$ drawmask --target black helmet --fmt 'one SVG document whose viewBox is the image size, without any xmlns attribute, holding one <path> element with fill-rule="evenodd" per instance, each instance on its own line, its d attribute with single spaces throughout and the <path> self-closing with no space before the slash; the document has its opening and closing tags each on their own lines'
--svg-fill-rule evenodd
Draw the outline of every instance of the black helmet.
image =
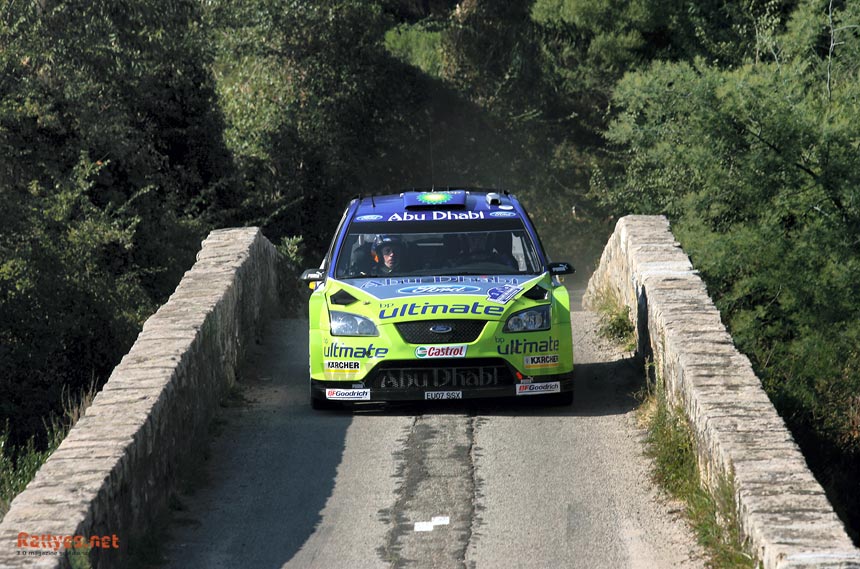
<svg viewBox="0 0 860 569">
<path fill-rule="evenodd" d="M 375 262 L 379 262 L 379 253 L 383 246 L 387 245 L 394 246 L 401 248 L 403 242 L 399 235 L 378 234 L 374 239 L 371 249 L 371 254 Z"/>
</svg>

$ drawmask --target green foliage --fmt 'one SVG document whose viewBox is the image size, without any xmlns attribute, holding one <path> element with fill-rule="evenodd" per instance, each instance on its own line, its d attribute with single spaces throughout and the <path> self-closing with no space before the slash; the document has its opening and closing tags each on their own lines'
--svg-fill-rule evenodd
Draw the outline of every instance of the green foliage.
<svg viewBox="0 0 860 569">
<path fill-rule="evenodd" d="M 598 332 L 601 336 L 614 342 L 624 347 L 625 351 L 634 351 L 636 347 L 635 330 L 629 315 L 629 307 L 624 305 L 612 292 L 607 290 L 599 294 L 597 301 L 597 310 L 600 315 L 598 327 Z"/>
<path fill-rule="evenodd" d="M 92 564 L 89 558 L 91 548 L 88 546 L 79 549 L 66 550 L 66 555 L 71 569 L 92 569 Z"/>
<path fill-rule="evenodd" d="M 283 255 L 287 262 L 289 269 L 293 271 L 299 271 L 304 266 L 305 260 L 302 252 L 303 248 L 303 240 L 302 236 L 284 237 L 277 246 L 278 251 Z"/>
<path fill-rule="evenodd" d="M 538 47 L 534 41 L 534 27 L 530 24 L 528 4 L 521 2 L 465 2 L 460 4 L 451 17 L 450 23 L 442 35 L 443 59 L 444 63 L 443 76 L 464 91 L 470 93 L 471 98 L 492 112 L 514 114 L 537 109 L 546 90 L 539 87 L 542 81 L 538 60 L 539 54 Z"/>
<path fill-rule="evenodd" d="M 657 408 L 650 426 L 647 440 L 652 456 L 655 461 L 655 479 L 672 495 L 679 498 L 686 498 L 697 493 L 699 489 L 698 472 L 696 450 L 682 411 L 672 412 L 665 401 L 661 400 L 656 404 Z"/>
<path fill-rule="evenodd" d="M 27 486 L 41 466 L 59 445 L 72 427 L 83 414 L 95 395 L 95 383 L 74 399 L 67 394 L 62 398 L 63 412 L 62 417 L 52 414 L 49 420 L 43 422 L 46 438 L 45 446 L 37 445 L 35 437 L 28 439 L 26 443 L 16 448 L 10 442 L 10 432 L 8 418 L 0 434 L 0 520 L 6 514 L 13 498 Z"/>
<path fill-rule="evenodd" d="M 852 3 L 830 14 L 827 2 L 806 2 L 792 13 L 782 32 L 768 36 L 768 51 L 728 70 L 698 58 L 690 62 L 657 62 L 645 70 L 625 76 L 615 88 L 613 104 L 620 111 L 606 134 L 624 168 L 603 171 L 592 187 L 593 196 L 616 209 L 670 214 L 677 235 L 704 278 L 740 349 L 749 355 L 768 392 L 806 450 L 815 471 L 858 523 L 856 483 L 839 473 L 860 464 L 860 435 L 857 398 L 860 388 L 857 342 L 860 331 L 860 241 L 860 160 L 856 157 L 860 135 L 860 86 L 857 82 L 860 12 Z"/>
<path fill-rule="evenodd" d="M 857 364 L 850 338 L 860 315 L 860 297 L 855 287 L 860 269 L 856 236 L 860 227 L 860 165 L 853 150 L 860 135 L 856 82 L 832 78 L 830 93 L 826 89 L 825 62 L 800 60 L 746 65 L 726 72 L 698 61 L 694 64 L 656 64 L 647 72 L 631 75 L 620 82 L 615 96 L 623 112 L 609 130 L 608 139 L 624 147 L 629 167 L 609 199 L 634 205 L 642 211 L 667 212 L 677 219 L 677 231 L 704 276 L 740 347 L 752 356 L 770 391 L 796 417 L 803 412 L 826 419 L 818 425 L 822 432 L 860 451 L 860 440 L 853 434 L 847 411 L 851 397 L 840 403 L 830 393 L 835 389 L 841 396 L 860 386 L 853 372 Z M 836 416 L 842 417 L 843 427 L 836 427 Z M 839 63 L 830 69 L 842 70 Z"/>
<path fill-rule="evenodd" d="M 681 409 L 672 408 L 666 398 L 665 387 L 661 378 L 657 378 L 640 408 L 640 416 L 644 417 L 647 428 L 647 453 L 653 460 L 653 476 L 657 483 L 672 496 L 682 501 L 685 507 L 685 514 L 696 533 L 700 544 L 705 547 L 709 558 L 708 566 L 716 568 L 750 568 L 758 566 L 748 552 L 741 534 L 736 506 L 734 485 L 728 479 L 721 479 L 714 489 L 708 489 L 702 485 L 698 460 L 692 431 Z"/>
<path fill-rule="evenodd" d="M 415 25 L 401 25 L 387 31 L 385 35 L 385 46 L 387 50 L 397 57 L 406 62 L 417 67 L 429 75 L 441 77 L 443 68 L 441 37 L 441 31 L 429 29 L 423 26 Z"/>
<path fill-rule="evenodd" d="M 18 447 L 35 436 L 35 449 L 47 446 L 41 420 L 60 409 L 62 388 L 82 388 L 94 375 L 102 381 L 131 344 L 146 316 L 168 296 L 193 259 L 204 226 L 189 217 L 198 213 L 197 199 L 229 172 L 218 115 L 213 111 L 214 88 L 205 66 L 207 55 L 195 1 L 173 2 L 150 1 L 127 6 L 105 1 L 8 2 L 0 13 L 0 191 L 0 367 L 9 371 L 0 382 L 0 421 L 12 419 L 8 440 Z"/>
<path fill-rule="evenodd" d="M 362 191 L 378 191 L 406 168 L 397 162 L 414 111 L 413 72 L 390 56 L 382 44 L 390 22 L 378 3 L 354 0 L 305 3 L 282 0 L 245 0 L 238 2 L 210 2 L 207 7 L 207 18 L 213 27 L 216 50 L 215 68 L 220 101 L 227 120 L 225 138 L 236 159 L 239 174 L 234 197 L 226 204 L 213 204 L 212 211 L 218 223 L 248 223 L 262 225 L 273 240 L 302 233 L 311 252 L 324 251 L 348 198 Z"/>
<path fill-rule="evenodd" d="M 305 283 L 296 278 L 306 268 L 305 249 L 302 236 L 283 237 L 276 247 L 285 260 L 285 273 L 282 277 L 283 289 L 281 293 L 286 312 L 297 316 L 304 316 L 306 312 L 307 301 L 310 292 Z"/>
<path fill-rule="evenodd" d="M 9 443 L 8 423 L 0 435 L 0 519 L 5 515 L 13 498 L 25 488 L 35 475 L 36 471 L 47 458 L 53 450 L 37 450 L 33 439 L 29 440 L 23 449 L 12 449 Z"/>
</svg>

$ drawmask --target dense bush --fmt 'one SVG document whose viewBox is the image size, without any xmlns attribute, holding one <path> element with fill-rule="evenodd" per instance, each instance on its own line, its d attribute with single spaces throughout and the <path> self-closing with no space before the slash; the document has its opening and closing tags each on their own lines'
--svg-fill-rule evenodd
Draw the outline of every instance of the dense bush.
<svg viewBox="0 0 860 569">
<path fill-rule="evenodd" d="M 857 469 L 860 464 L 860 280 L 860 160 L 856 151 L 860 133 L 860 85 L 857 81 L 860 41 L 860 10 L 852 3 L 830 13 L 828 3 L 809 1 L 793 12 L 780 33 L 758 39 L 760 58 L 747 57 L 742 64 L 725 67 L 697 58 L 688 62 L 658 62 L 619 81 L 612 102 L 620 111 L 606 135 L 626 165 L 619 175 L 595 179 L 594 193 L 615 207 L 670 215 L 678 236 L 700 270 L 740 349 L 750 356 L 770 396 L 800 440 L 818 476 L 860 526 Z"/>
<path fill-rule="evenodd" d="M 43 419 L 59 410 L 61 390 L 77 391 L 95 378 L 102 382 L 135 337 L 144 318 L 167 297 L 193 258 L 204 228 L 196 219 L 199 198 L 229 173 L 230 158 L 221 142 L 222 130 L 196 2 L 140 2 L 132 4 L 88 0 L 61 2 L 10 2 L 0 12 L 0 214 L 0 369 L 0 425 L 11 419 L 10 445 L 43 433 Z"/>
</svg>

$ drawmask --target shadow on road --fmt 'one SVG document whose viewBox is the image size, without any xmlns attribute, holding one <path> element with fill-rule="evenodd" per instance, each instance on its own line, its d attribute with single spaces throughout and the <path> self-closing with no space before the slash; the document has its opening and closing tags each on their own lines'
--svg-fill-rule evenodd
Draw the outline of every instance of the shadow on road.
<svg viewBox="0 0 860 569">
<path fill-rule="evenodd" d="M 183 510 L 174 512 L 170 543 L 166 548 L 167 566 L 179 568 L 212 568 L 244 566 L 266 568 L 282 567 L 284 560 L 291 559 L 314 532 L 321 518 L 320 514 L 332 494 L 338 466 L 341 462 L 347 429 L 353 420 L 349 415 L 322 415 L 311 411 L 307 403 L 307 323 L 303 320 L 281 320 L 273 323 L 265 335 L 262 344 L 252 347 L 241 380 L 249 403 L 223 409 L 219 420 L 221 433 L 211 441 L 207 464 L 202 467 L 203 485 L 180 499 L 184 504 Z"/>
<path fill-rule="evenodd" d="M 637 358 L 625 358 L 607 362 L 576 364 L 574 371 L 574 402 L 572 406 L 549 406 L 538 396 L 529 396 L 500 399 L 427 402 L 423 401 L 373 404 L 359 404 L 351 408 L 322 413 L 331 417 L 349 417 L 354 414 L 389 416 L 393 415 L 408 416 L 427 414 L 461 414 L 465 412 L 477 415 L 572 416 L 596 416 L 626 414 L 637 406 L 636 394 L 645 387 L 644 364 Z"/>
<path fill-rule="evenodd" d="M 612 351 L 585 349 L 574 369 L 574 402 L 572 406 L 548 406 L 536 396 L 494 400 L 362 406 L 341 411 L 312 412 L 307 401 L 307 325 L 305 320 L 283 320 L 272 323 L 262 343 L 251 348 L 241 382 L 251 403 L 223 409 L 221 433 L 212 440 L 202 483 L 181 499 L 185 508 L 175 512 L 165 553 L 168 567 L 213 569 L 239 566 L 279 568 L 286 562 L 312 559 L 318 543 L 324 544 L 328 538 L 318 535 L 332 529 L 321 522 L 340 475 L 348 432 L 355 419 L 378 424 L 364 429 L 388 436 L 386 419 L 424 415 L 445 415 L 549 417 L 594 417 L 626 414 L 636 406 L 634 394 L 645 385 L 641 360 L 612 355 Z M 373 441 L 367 441 L 369 451 L 374 447 Z"/>
</svg>

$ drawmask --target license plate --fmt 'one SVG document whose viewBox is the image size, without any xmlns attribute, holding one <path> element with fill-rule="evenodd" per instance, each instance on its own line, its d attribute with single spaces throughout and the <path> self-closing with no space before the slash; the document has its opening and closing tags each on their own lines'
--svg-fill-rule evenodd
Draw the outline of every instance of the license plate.
<svg viewBox="0 0 860 569">
<path fill-rule="evenodd" d="M 430 392 L 425 392 L 425 400 L 441 400 L 462 399 L 462 391 L 434 391 Z"/>
</svg>

